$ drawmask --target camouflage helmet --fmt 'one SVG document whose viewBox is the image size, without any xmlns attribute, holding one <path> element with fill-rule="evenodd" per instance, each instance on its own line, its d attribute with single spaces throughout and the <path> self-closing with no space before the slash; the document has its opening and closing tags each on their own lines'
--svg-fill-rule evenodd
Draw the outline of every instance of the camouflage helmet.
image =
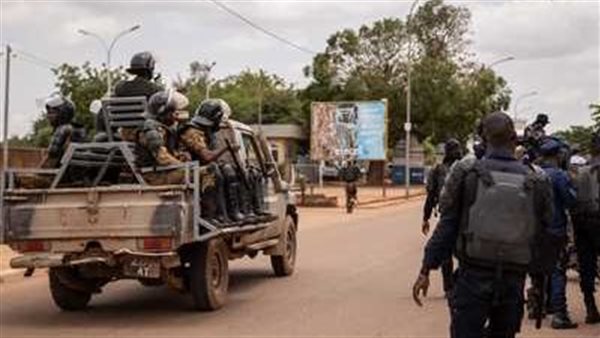
<svg viewBox="0 0 600 338">
<path fill-rule="evenodd" d="M 178 110 L 182 110 L 186 108 L 189 103 L 188 99 L 182 94 L 172 89 L 167 91 L 161 91 L 156 93 L 151 96 L 148 102 L 147 109 L 147 117 L 155 119 L 160 120 L 167 116 L 167 114 L 172 113 Z"/>
<path fill-rule="evenodd" d="M 215 127 L 219 126 L 222 121 L 226 121 L 231 114 L 231 110 L 227 102 L 222 99 L 208 99 L 203 101 L 196 110 L 195 115 L 194 121 L 202 125 L 209 127 Z"/>
<path fill-rule="evenodd" d="M 62 95 L 57 93 L 52 95 L 46 99 L 45 104 L 45 114 L 56 114 L 56 118 L 53 124 L 60 125 L 65 124 L 71 122 L 74 117 L 75 113 L 75 106 L 72 101 Z"/>
<path fill-rule="evenodd" d="M 155 66 L 155 60 L 153 56 L 150 52 L 141 52 L 135 54 L 132 58 L 130 62 L 130 67 L 125 70 L 131 74 L 139 75 L 141 73 L 148 73 L 152 74 L 154 70 Z"/>
</svg>

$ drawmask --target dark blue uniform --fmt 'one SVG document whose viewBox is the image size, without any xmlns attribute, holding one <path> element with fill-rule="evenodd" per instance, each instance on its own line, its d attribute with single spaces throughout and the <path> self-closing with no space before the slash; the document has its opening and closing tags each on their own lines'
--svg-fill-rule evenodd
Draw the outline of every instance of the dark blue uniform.
<svg viewBox="0 0 600 338">
<path fill-rule="evenodd" d="M 580 210 L 576 207 L 573 211 L 572 215 L 579 268 L 580 280 L 580 288 L 584 296 L 589 319 L 588 322 L 597 322 L 591 318 L 597 313 L 596 302 L 594 298 L 595 288 L 595 281 L 597 277 L 597 271 L 600 242 L 600 214 L 595 214 Z M 600 166 L 600 155 L 590 161 L 589 165 L 595 166 L 596 165 Z"/>
<path fill-rule="evenodd" d="M 445 159 L 443 163 L 436 165 L 433 170 L 429 173 L 426 188 L 427 194 L 424 206 L 423 215 L 423 221 L 429 221 L 432 215 L 434 209 L 438 206 L 441 193 L 446 177 L 450 168 L 454 161 Z M 453 280 L 454 266 L 452 258 L 450 258 L 441 265 L 444 292 L 448 295 L 453 286 Z"/>
<path fill-rule="evenodd" d="M 489 337 L 513 337 L 519 331 L 523 313 L 523 291 L 527 269 L 520 270 L 502 269 L 477 265 L 458 255 L 459 266 L 455 274 L 455 283 L 450 302 L 451 306 L 451 337 L 464 338 L 480 338 L 484 336 L 486 322 L 488 322 Z M 471 170 L 475 160 L 466 158 L 453 166 L 445 183 L 440 201 L 441 219 L 426 247 L 423 267 L 429 270 L 438 268 L 444 262 L 451 258 L 456 246 L 462 224 L 467 220 L 466 215 L 476 196 L 477 190 L 477 176 Z M 534 188 L 536 218 L 543 230 L 551 223 L 553 217 L 552 192 L 550 182 L 544 174 L 538 174 L 535 181 Z M 485 159 L 489 169 L 513 173 L 526 174 L 530 172 L 529 168 L 516 160 L 511 152 L 491 149 Z"/>
<path fill-rule="evenodd" d="M 567 209 L 574 208 L 576 201 L 576 196 L 575 189 L 569 177 L 565 171 L 553 165 L 542 164 L 541 166 L 550 178 L 552 183 L 554 196 L 554 207 L 555 211 L 553 219 L 548 230 L 553 234 L 563 239 L 563 243 L 566 244 L 567 238 L 567 226 L 568 222 L 567 213 Z M 567 255 L 565 251 L 567 247 L 563 246 L 561 249 L 561 256 L 557 265 L 552 273 L 550 283 L 550 303 L 551 307 L 554 312 L 565 312 L 567 309 L 566 288 L 567 280 L 566 275 Z"/>
</svg>

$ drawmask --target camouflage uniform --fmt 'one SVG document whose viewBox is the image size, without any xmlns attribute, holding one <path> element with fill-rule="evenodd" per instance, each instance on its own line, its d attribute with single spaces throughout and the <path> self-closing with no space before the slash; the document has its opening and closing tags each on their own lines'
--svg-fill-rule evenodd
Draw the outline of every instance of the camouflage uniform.
<svg viewBox="0 0 600 338">
<path fill-rule="evenodd" d="M 219 165 L 215 162 L 208 162 L 202 159 L 201 154 L 207 150 L 213 150 L 215 142 L 213 138 L 214 134 L 194 118 L 194 119 L 179 129 L 179 141 L 186 151 L 190 152 L 192 159 L 198 161 L 201 166 L 201 190 L 203 195 L 202 202 L 202 210 L 205 217 L 212 220 L 216 220 L 221 223 L 231 223 L 228 212 L 225 188 L 225 179 Z"/>
<path fill-rule="evenodd" d="M 171 128 L 153 119 L 147 119 L 142 130 L 139 134 L 138 143 L 137 166 L 141 168 L 148 167 L 158 167 L 174 165 L 178 165 L 183 163 L 184 155 L 177 150 L 178 146 L 177 136 Z M 147 183 L 154 185 L 181 184 L 184 180 L 186 172 L 182 169 L 175 169 L 166 171 L 157 171 L 146 173 L 143 176 Z"/>
</svg>

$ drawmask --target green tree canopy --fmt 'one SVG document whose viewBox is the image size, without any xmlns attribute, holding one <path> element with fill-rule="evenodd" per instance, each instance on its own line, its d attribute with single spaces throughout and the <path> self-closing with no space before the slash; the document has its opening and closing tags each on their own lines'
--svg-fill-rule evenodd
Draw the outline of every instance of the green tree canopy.
<svg viewBox="0 0 600 338">
<path fill-rule="evenodd" d="M 89 110 L 89 106 L 91 102 L 104 96 L 106 92 L 106 68 L 97 68 L 92 66 L 87 62 L 80 66 L 63 64 L 53 70 L 56 78 L 55 82 L 55 86 L 58 92 L 72 100 L 75 105 L 76 109 L 75 121 L 83 125 L 89 134 L 94 132 L 94 127 L 95 117 Z M 12 144 L 29 145 L 40 147 L 47 146 L 52 134 L 52 129 L 45 117 L 41 115 L 36 118 L 33 124 L 32 131 L 23 138 L 18 138 L 11 140 Z M 122 67 L 112 70 L 112 79 L 114 83 L 127 77 Z"/>
<path fill-rule="evenodd" d="M 258 123 L 258 110 L 262 110 L 262 123 L 293 123 L 307 126 L 307 118 L 302 115 L 302 105 L 297 90 L 280 77 L 276 75 L 267 73 L 263 70 L 254 71 L 245 69 L 241 73 L 217 80 L 211 85 L 210 96 L 224 99 L 231 107 L 234 119 L 249 124 Z M 184 80 L 180 79 L 173 85 L 185 94 L 190 101 L 190 109 L 194 110 L 206 96 L 207 75 L 202 64 L 194 61 L 190 66 L 190 76 Z"/>
<path fill-rule="evenodd" d="M 305 68 L 305 74 L 313 79 L 303 94 L 305 111 L 310 109 L 309 101 L 371 100 L 387 98 L 390 105 L 389 141 L 391 147 L 404 135 L 403 124 L 406 118 L 406 97 L 408 68 L 411 64 L 411 106 L 413 129 L 420 141 L 431 135 L 433 143 L 439 143 L 449 137 L 456 137 L 464 142 L 472 132 L 475 122 L 485 114 L 494 110 L 507 108 L 510 101 L 510 92 L 506 87 L 506 82 L 491 70 L 470 60 L 472 56 L 467 49 L 470 15 L 467 8 L 446 4 L 441 0 L 430 0 L 418 8 L 408 23 L 398 18 L 387 18 L 362 26 L 358 30 L 347 29 L 334 33 L 328 40 L 326 49 L 314 57 L 312 66 Z"/>
</svg>

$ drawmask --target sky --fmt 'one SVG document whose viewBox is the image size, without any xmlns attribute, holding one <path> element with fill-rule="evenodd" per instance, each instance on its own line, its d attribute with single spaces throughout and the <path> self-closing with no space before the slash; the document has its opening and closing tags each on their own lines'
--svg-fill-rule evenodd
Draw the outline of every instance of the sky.
<svg viewBox="0 0 600 338">
<path fill-rule="evenodd" d="M 60 63 L 81 64 L 89 60 L 94 66 L 104 63 L 107 57 L 98 40 L 77 33 L 77 29 L 85 29 L 109 39 L 133 25 L 140 24 L 142 28 L 119 39 L 112 53 L 112 66 L 127 65 L 131 56 L 138 51 L 150 51 L 157 57 L 158 69 L 167 80 L 187 75 L 189 62 L 197 61 L 217 62 L 212 74 L 218 78 L 237 73 L 242 70 L 262 68 L 281 76 L 298 87 L 304 87 L 309 80 L 303 76 L 302 67 L 311 64 L 313 55 L 293 48 L 255 29 L 208 1 L 19 1 L 1 0 L 0 5 L 0 43 L 14 46 L 17 56 L 11 60 L 9 135 L 22 135 L 28 132 L 34 119 L 41 113 L 37 102 L 53 92 L 54 79 L 50 67 Z M 514 60 L 495 65 L 494 70 L 506 79 L 513 92 L 513 100 L 528 93 L 538 93 L 519 100 L 518 111 L 520 117 L 531 119 L 539 112 L 549 113 L 552 130 L 591 123 L 589 103 L 600 101 L 600 0 L 470 1 L 446 1 L 467 7 L 472 15 L 469 47 L 479 62 L 489 64 L 510 55 Z M 223 1 L 226 5 L 261 26 L 311 51 L 322 51 L 330 34 L 345 28 L 355 28 L 385 17 L 406 17 L 412 1 L 306 1 Z M 5 58 L 3 53 L 0 75 L 3 103 L 4 99 Z"/>
</svg>

